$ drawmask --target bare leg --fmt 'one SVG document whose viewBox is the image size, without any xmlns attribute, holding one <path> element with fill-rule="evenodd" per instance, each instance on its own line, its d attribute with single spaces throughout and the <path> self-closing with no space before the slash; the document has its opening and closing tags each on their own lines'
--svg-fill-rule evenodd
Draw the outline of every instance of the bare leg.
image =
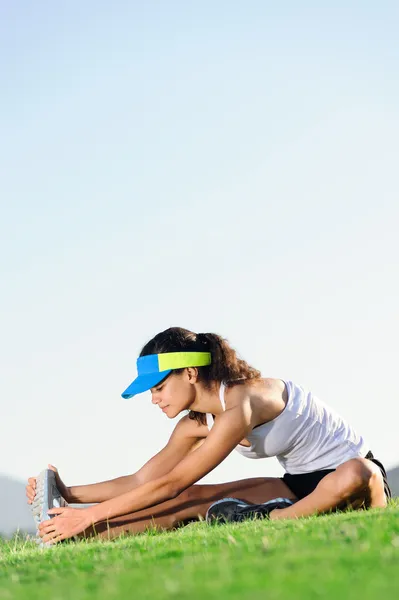
<svg viewBox="0 0 399 600">
<path fill-rule="evenodd" d="M 262 503 L 277 497 L 285 497 L 295 501 L 296 497 L 281 479 L 275 478 L 252 478 L 228 483 L 212 485 L 193 485 L 173 499 L 144 510 L 111 519 L 107 522 L 101 522 L 83 532 L 79 537 L 90 537 L 95 536 L 110 539 L 125 533 L 134 534 L 140 533 L 152 528 L 167 530 L 204 518 L 209 507 L 214 501 L 227 497 L 235 497 L 251 503 Z"/>
<path fill-rule="evenodd" d="M 350 506 L 354 508 L 365 507 L 386 507 L 387 503 L 381 471 L 373 462 L 363 458 L 356 458 L 343 463 L 333 472 L 324 477 L 313 492 L 290 507 L 283 509 L 277 509 L 271 512 L 270 516 L 271 520 L 290 519 L 325 513 L 337 508 L 344 509 Z"/>
</svg>

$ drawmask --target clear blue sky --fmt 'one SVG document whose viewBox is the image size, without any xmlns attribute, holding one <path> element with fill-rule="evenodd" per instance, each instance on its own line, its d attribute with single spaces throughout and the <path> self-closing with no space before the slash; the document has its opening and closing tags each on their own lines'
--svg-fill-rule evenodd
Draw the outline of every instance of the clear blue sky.
<svg viewBox="0 0 399 600">
<path fill-rule="evenodd" d="M 68 483 L 87 483 L 135 471 L 166 442 L 174 424 L 150 403 L 149 394 L 125 402 L 119 395 L 135 375 L 135 359 L 142 345 L 158 331 L 172 325 L 220 333 L 266 375 L 293 380 L 309 388 L 344 415 L 369 441 L 371 450 L 390 467 L 399 463 L 397 440 L 399 395 L 395 385 L 398 368 L 399 243 L 398 239 L 399 89 L 398 3 L 357 1 L 314 2 L 306 1 L 88 2 L 2 3 L 0 10 L 0 172 L 1 208 L 0 231 L 0 371 L 0 472 L 23 478 L 36 473 L 52 461 Z M 251 461 L 234 454 L 205 480 L 222 481 L 255 475 L 277 475 L 281 472 L 275 460 Z"/>
</svg>

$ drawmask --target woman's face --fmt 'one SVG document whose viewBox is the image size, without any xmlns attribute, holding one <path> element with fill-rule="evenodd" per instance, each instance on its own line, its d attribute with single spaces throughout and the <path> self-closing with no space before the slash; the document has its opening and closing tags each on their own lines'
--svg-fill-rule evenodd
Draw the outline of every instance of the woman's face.
<svg viewBox="0 0 399 600">
<path fill-rule="evenodd" d="M 170 418 L 175 418 L 182 410 L 188 410 L 195 397 L 195 387 L 193 384 L 192 373 L 193 369 L 186 369 L 180 373 L 172 373 L 162 382 L 157 386 L 151 388 L 152 400 L 153 404 L 158 405 L 161 410 Z"/>
</svg>

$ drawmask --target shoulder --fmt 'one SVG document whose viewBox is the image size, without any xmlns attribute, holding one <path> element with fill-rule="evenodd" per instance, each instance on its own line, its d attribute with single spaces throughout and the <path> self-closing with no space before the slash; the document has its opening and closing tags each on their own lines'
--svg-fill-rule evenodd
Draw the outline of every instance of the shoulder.
<svg viewBox="0 0 399 600">
<path fill-rule="evenodd" d="M 172 433 L 172 437 L 177 437 L 198 438 L 198 439 L 207 437 L 209 431 L 207 426 L 199 424 L 196 420 L 190 418 L 189 415 L 185 415 L 179 420 L 174 429 Z"/>
<path fill-rule="evenodd" d="M 255 426 L 273 419 L 283 411 L 287 403 L 288 395 L 284 381 L 278 379 L 266 378 L 259 380 L 239 385 L 229 386 L 226 390 L 225 398 L 227 408 L 237 408 L 242 414 L 246 421 L 250 422 Z"/>
<path fill-rule="evenodd" d="M 264 378 L 251 382 L 239 384 L 235 384 L 226 385 L 225 392 L 225 398 L 229 400 L 230 403 L 235 404 L 246 400 L 249 401 L 260 397 L 267 400 L 268 399 L 284 393 L 286 387 L 285 383 L 281 379 L 269 378 Z"/>
</svg>

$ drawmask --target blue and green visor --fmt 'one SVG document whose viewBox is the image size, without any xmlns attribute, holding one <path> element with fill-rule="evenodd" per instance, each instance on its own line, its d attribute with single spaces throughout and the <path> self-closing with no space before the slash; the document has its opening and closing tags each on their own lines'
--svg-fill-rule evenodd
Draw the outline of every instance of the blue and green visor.
<svg viewBox="0 0 399 600">
<path fill-rule="evenodd" d="M 158 384 L 172 372 L 172 370 L 181 368 L 207 366 L 211 364 L 211 352 L 174 352 L 170 353 L 165 353 L 142 356 L 137 359 L 137 366 L 138 376 L 121 395 L 126 399 L 130 398 L 137 394 L 147 391 Z"/>
</svg>

